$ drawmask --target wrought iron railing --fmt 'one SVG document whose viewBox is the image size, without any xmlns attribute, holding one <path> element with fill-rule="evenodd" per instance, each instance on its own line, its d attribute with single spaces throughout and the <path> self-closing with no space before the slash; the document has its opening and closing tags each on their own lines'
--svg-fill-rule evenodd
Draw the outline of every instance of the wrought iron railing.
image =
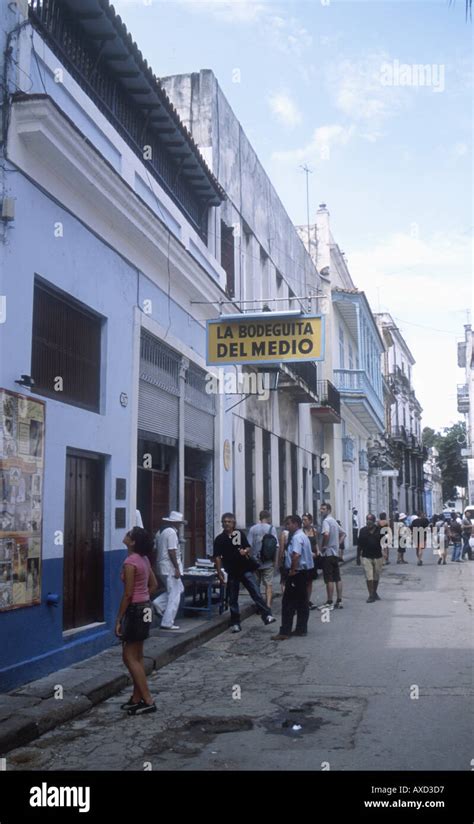
<svg viewBox="0 0 474 824">
<path fill-rule="evenodd" d="M 340 393 L 329 380 L 319 380 L 317 383 L 317 393 L 319 400 L 320 406 L 326 406 L 332 409 L 336 414 L 340 416 Z"/>
<path fill-rule="evenodd" d="M 296 362 L 289 363 L 288 366 L 292 372 L 303 380 L 307 386 L 314 394 L 318 394 L 317 368 L 315 363 L 311 361 Z"/>
<path fill-rule="evenodd" d="M 139 157 L 189 220 L 205 242 L 207 237 L 207 210 L 194 194 L 186 180 L 179 176 L 177 162 L 166 149 L 157 132 L 149 127 L 147 116 L 131 98 L 121 84 L 119 80 L 100 60 L 99 44 L 94 50 L 87 34 L 83 31 L 72 13 L 61 0 L 29 0 L 29 16 L 32 23 L 40 32 L 49 46 L 79 84 Z M 150 147 L 150 159 L 144 159 L 144 146 Z"/>
</svg>

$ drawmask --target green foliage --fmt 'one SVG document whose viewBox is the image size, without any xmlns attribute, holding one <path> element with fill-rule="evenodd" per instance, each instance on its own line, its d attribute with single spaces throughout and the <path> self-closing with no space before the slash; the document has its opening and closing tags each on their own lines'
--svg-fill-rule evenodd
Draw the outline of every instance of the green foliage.
<svg viewBox="0 0 474 824">
<path fill-rule="evenodd" d="M 467 487 L 467 466 L 461 456 L 461 451 L 466 445 L 466 427 L 464 422 L 459 422 L 450 427 L 445 428 L 440 432 L 436 433 L 427 426 L 423 431 L 423 445 L 436 447 L 439 453 L 438 463 L 441 469 L 443 481 L 443 493 L 444 501 L 455 496 L 455 486 Z M 428 443 L 431 439 L 433 443 Z"/>
</svg>

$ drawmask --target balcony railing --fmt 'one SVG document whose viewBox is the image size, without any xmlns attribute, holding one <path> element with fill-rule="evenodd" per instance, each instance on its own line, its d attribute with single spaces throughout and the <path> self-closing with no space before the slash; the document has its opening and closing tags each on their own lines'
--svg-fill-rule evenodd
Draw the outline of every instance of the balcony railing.
<svg viewBox="0 0 474 824">
<path fill-rule="evenodd" d="M 368 472 L 369 468 L 368 458 L 368 454 L 366 450 L 360 450 L 359 453 L 359 471 L 362 472 Z"/>
<path fill-rule="evenodd" d="M 365 371 L 364 370 L 334 369 L 334 377 L 336 386 L 342 396 L 365 396 L 365 397 L 379 421 L 383 424 L 384 418 L 384 407 L 381 399 L 372 385 Z"/>
<path fill-rule="evenodd" d="M 106 62 L 104 48 L 108 35 L 104 35 L 102 46 L 96 32 L 86 33 L 79 24 L 78 18 L 67 5 L 59 0 L 29 0 L 29 17 L 31 22 L 39 31 L 49 46 L 81 87 L 116 129 L 190 221 L 203 240 L 207 242 L 207 224 L 208 210 L 184 173 L 180 174 L 180 159 L 177 154 L 173 156 L 158 129 L 150 125 L 152 120 L 151 109 L 137 102 L 132 85 L 128 90 L 123 86 L 126 75 L 119 77 L 119 70 L 115 74 Z M 150 159 L 144 160 L 144 146 L 149 146 Z M 149 88 L 139 89 L 140 95 L 150 94 Z M 163 103 L 159 112 L 165 119 Z M 115 59 L 124 62 L 122 55 Z M 165 124 L 168 130 L 175 128 Z"/>
<path fill-rule="evenodd" d="M 313 393 L 317 395 L 318 393 L 317 369 L 316 364 L 310 361 L 304 362 L 297 362 L 289 363 L 288 366 L 292 372 L 302 379 Z"/>
<path fill-rule="evenodd" d="M 400 426 L 396 425 L 391 427 L 390 434 L 391 439 L 395 441 L 401 442 L 407 445 L 408 443 L 408 434 L 404 426 Z"/>
<path fill-rule="evenodd" d="M 342 439 L 342 458 L 343 462 L 347 462 L 354 463 L 355 456 L 354 455 L 354 443 L 352 439 L 348 436 L 344 436 Z"/>
<path fill-rule="evenodd" d="M 319 380 L 317 383 L 317 393 L 319 400 L 318 405 L 312 406 L 311 411 L 322 423 L 340 423 L 341 419 L 340 408 L 340 394 L 333 384 L 328 380 Z"/>
</svg>

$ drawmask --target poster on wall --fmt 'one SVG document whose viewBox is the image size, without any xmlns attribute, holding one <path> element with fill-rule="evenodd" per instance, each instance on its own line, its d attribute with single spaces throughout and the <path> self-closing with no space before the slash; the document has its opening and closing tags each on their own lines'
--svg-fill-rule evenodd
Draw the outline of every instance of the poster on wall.
<svg viewBox="0 0 474 824">
<path fill-rule="evenodd" d="M 45 403 L 34 399 L 0 388 L 0 611 L 39 604 L 41 597 L 41 540 L 42 530 Z"/>
</svg>

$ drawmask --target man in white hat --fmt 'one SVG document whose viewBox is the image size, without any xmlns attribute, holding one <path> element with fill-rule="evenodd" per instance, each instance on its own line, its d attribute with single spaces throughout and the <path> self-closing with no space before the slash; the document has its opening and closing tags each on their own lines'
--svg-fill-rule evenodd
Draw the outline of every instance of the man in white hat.
<svg viewBox="0 0 474 824">
<path fill-rule="evenodd" d="M 154 608 L 162 617 L 161 629 L 172 631 L 180 629 L 173 623 L 179 608 L 180 600 L 184 587 L 181 578 L 183 571 L 183 566 L 178 534 L 178 526 L 185 523 L 182 513 L 175 511 L 171 511 L 168 517 L 162 518 L 162 526 L 155 536 L 155 548 L 157 552 L 157 560 L 158 572 L 166 587 L 166 591 L 157 597 L 153 602 Z"/>
</svg>

